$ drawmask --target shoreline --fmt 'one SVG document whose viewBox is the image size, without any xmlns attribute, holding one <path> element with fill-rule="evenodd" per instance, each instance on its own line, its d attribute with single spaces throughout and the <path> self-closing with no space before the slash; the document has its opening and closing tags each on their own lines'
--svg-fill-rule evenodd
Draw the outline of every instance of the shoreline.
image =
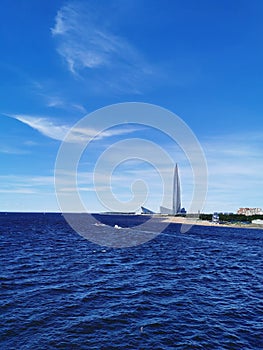
<svg viewBox="0 0 263 350">
<path fill-rule="evenodd" d="M 142 215 L 149 216 L 157 220 L 162 222 L 179 224 L 186 225 L 212 227 L 240 228 L 249 229 L 256 229 L 263 230 L 263 224 L 249 223 L 248 224 L 239 222 L 233 223 L 227 222 L 219 223 L 215 223 L 210 221 L 192 217 L 172 216 L 167 215 L 155 214 L 151 215 L 127 213 L 119 213 L 117 212 L 113 214 L 105 213 L 85 213 L 77 212 L 75 213 L 65 213 L 67 214 L 86 215 L 84 214 L 95 215 L 119 215 L 123 216 L 127 215 L 134 216 Z M 63 216 L 63 213 L 59 212 L 0 212 L 0 216 L 4 217 L 9 214 L 34 215 L 50 215 L 48 214 L 54 215 L 58 215 Z"/>
<path fill-rule="evenodd" d="M 183 217 L 167 217 L 163 218 L 162 216 L 162 222 L 175 223 L 189 225 L 207 226 L 218 227 L 238 228 L 257 229 L 263 229 L 263 225 L 248 223 L 250 224 L 234 223 L 214 223 L 210 221 L 198 219 Z"/>
</svg>

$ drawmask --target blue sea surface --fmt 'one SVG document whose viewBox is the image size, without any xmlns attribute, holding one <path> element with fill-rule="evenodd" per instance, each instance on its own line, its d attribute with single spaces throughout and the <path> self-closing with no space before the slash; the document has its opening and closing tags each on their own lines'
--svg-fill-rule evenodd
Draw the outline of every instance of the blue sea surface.
<svg viewBox="0 0 263 350">
<path fill-rule="evenodd" d="M 1 349 L 136 349 L 263 349 L 263 230 L 194 226 L 187 233 L 181 233 L 179 224 L 170 224 L 162 233 L 146 243 L 132 247 L 117 249 L 97 245 L 75 233 L 60 214 L 38 214 L 0 213 L 1 252 L 1 293 L 0 297 L 1 315 L 0 345 Z M 107 224 L 134 227 L 140 216 L 107 216 Z M 158 218 L 152 224 L 151 230 L 158 229 Z M 87 230 L 95 229 L 92 225 Z"/>
</svg>

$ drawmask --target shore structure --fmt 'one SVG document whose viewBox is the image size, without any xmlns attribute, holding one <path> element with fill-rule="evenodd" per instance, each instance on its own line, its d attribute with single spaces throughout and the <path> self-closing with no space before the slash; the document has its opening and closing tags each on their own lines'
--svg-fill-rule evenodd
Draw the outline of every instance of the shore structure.
<svg viewBox="0 0 263 350">
<path fill-rule="evenodd" d="M 237 214 L 249 216 L 254 215 L 263 215 L 263 210 L 260 208 L 239 208 L 237 212 Z"/>
<path fill-rule="evenodd" d="M 213 226 L 230 228 L 234 228 L 255 229 L 259 229 L 263 230 L 263 220 L 253 220 L 252 223 L 248 224 L 242 223 L 241 222 L 235 223 L 219 223 L 206 220 L 190 218 L 186 217 L 178 216 L 175 217 L 169 216 L 165 217 L 162 217 L 163 222 L 172 223 L 189 225 L 206 226 Z"/>
<path fill-rule="evenodd" d="M 156 214 L 154 212 L 144 207 L 141 207 L 141 210 L 143 214 L 147 214 L 151 215 L 152 214 Z"/>
<path fill-rule="evenodd" d="M 172 204 L 172 209 L 161 206 L 160 209 L 160 214 L 165 215 L 180 215 L 186 214 L 186 210 L 183 208 L 181 208 L 181 191 L 179 174 L 178 170 L 178 166 L 177 163 L 174 170 L 173 183 Z M 155 214 L 154 212 L 144 207 L 141 207 L 142 214 Z"/>
</svg>

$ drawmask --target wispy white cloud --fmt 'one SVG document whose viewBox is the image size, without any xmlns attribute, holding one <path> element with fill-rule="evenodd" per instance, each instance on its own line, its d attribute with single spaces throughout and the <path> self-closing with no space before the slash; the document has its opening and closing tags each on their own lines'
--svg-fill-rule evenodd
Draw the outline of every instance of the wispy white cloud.
<svg viewBox="0 0 263 350">
<path fill-rule="evenodd" d="M 28 140 L 24 142 L 24 145 L 30 147 L 38 145 L 38 143 L 34 141 L 30 140 Z"/>
<path fill-rule="evenodd" d="M 123 87 L 135 90 L 139 89 L 137 84 L 139 79 L 151 74 L 151 70 L 137 50 L 124 38 L 114 33 L 105 23 L 109 24 L 110 20 L 109 12 L 102 11 L 102 7 L 98 6 L 94 9 L 88 4 L 84 2 L 70 2 L 58 11 L 55 20 L 55 24 L 51 31 L 58 44 L 57 50 L 66 62 L 69 70 L 76 76 L 83 77 L 86 69 L 104 69 L 103 80 L 105 85 L 118 87 L 117 80 Z M 107 21 L 104 20 L 107 15 Z"/>
<path fill-rule="evenodd" d="M 36 192 L 35 190 L 23 188 L 6 189 L 1 189 L 0 187 L 0 193 L 13 194 L 35 194 Z"/>
<path fill-rule="evenodd" d="M 29 175 L 21 174 L 17 172 L 17 174 L 0 175 L 0 194 L 1 196 L 0 211 L 39 211 L 43 212 L 48 211 L 59 211 L 59 207 L 57 205 L 56 197 L 54 187 L 54 180 L 53 176 L 48 176 Z"/>
<path fill-rule="evenodd" d="M 59 107 L 64 106 L 64 102 L 61 98 L 52 96 L 53 97 L 49 97 L 47 102 L 47 106 L 50 107 Z"/>
<path fill-rule="evenodd" d="M 54 176 L 41 176 L 19 175 L 0 175 L 0 193 L 13 194 L 11 193 L 18 194 L 32 194 L 41 193 L 54 192 Z"/>
<path fill-rule="evenodd" d="M 41 81 L 35 81 L 31 83 L 30 91 L 35 95 L 41 98 L 41 103 L 45 106 L 52 109 L 59 109 L 71 112 L 76 111 L 86 114 L 87 112 L 86 108 L 82 104 L 79 98 L 72 99 L 71 96 L 67 96 L 62 92 L 64 91 L 61 87 L 59 80 L 45 80 Z"/>
<path fill-rule="evenodd" d="M 131 133 L 139 129 L 137 127 L 133 127 L 129 125 L 125 127 L 114 128 L 103 131 L 97 130 L 93 128 L 83 128 L 73 127 L 69 125 L 63 124 L 59 125 L 55 123 L 52 119 L 45 117 L 28 116 L 28 115 L 13 114 L 8 116 L 17 120 L 27 125 L 36 130 L 45 136 L 58 141 L 64 141 L 66 136 L 70 131 L 70 135 L 67 139 L 68 142 L 76 143 L 80 143 L 87 142 L 95 138 L 99 140 L 115 136 L 123 135 Z"/>
<path fill-rule="evenodd" d="M 69 127 L 65 125 L 56 125 L 54 122 L 47 118 L 39 117 L 35 117 L 24 115 L 8 115 L 11 117 L 18 120 L 36 130 L 42 134 L 48 137 L 59 141 L 63 140 L 65 136 L 69 130 Z"/>
<path fill-rule="evenodd" d="M 87 111 L 85 107 L 80 104 L 72 104 L 72 107 L 77 110 L 83 113 L 87 113 Z"/>
<path fill-rule="evenodd" d="M 19 184 L 19 186 L 32 186 L 33 182 L 34 184 L 45 185 L 49 185 L 53 183 L 54 181 L 54 177 L 49 175 L 45 176 L 34 175 L 36 176 L 19 174 L 20 175 L 0 175 L 0 182 L 1 184 L 6 182 L 7 180 L 11 183 L 13 184 L 14 183 Z"/>
<path fill-rule="evenodd" d="M 23 150 L 15 147 L 11 147 L 3 145 L 0 145 L 0 153 L 4 154 L 8 154 L 12 155 L 10 154 L 19 155 L 27 154 L 30 152 L 27 150 Z"/>
<path fill-rule="evenodd" d="M 87 111 L 83 105 L 76 103 L 70 103 L 61 97 L 43 94 L 40 94 L 45 98 L 47 107 L 53 108 L 57 108 L 67 110 L 73 111 L 72 110 L 78 111 L 86 115 Z"/>
<path fill-rule="evenodd" d="M 59 52 L 65 59 L 71 72 L 75 73 L 79 70 L 85 68 L 95 68 L 100 66 L 109 64 L 112 58 L 111 55 L 118 54 L 119 50 L 123 48 L 126 48 L 127 44 L 119 38 L 110 34 L 105 31 L 101 31 L 99 27 L 103 24 L 96 23 L 94 14 L 89 11 L 84 5 L 71 3 L 61 8 L 57 13 L 55 26 L 52 29 L 52 35 L 60 37 L 61 40 L 58 49 Z"/>
</svg>

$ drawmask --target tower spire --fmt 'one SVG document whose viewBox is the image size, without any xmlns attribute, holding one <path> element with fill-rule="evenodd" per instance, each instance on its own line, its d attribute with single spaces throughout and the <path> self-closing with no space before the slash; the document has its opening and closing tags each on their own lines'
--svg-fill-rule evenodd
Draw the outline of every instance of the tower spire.
<svg viewBox="0 0 263 350">
<path fill-rule="evenodd" d="M 173 200 L 172 209 L 173 215 L 180 213 L 181 209 L 181 197 L 180 182 L 179 178 L 178 167 L 177 162 L 174 170 L 174 174 L 173 191 Z"/>
<path fill-rule="evenodd" d="M 186 214 L 186 212 L 184 208 L 181 208 L 181 193 L 180 182 L 178 168 L 177 162 L 176 165 L 174 169 L 173 179 L 172 198 L 172 209 L 161 206 L 160 209 L 160 213 L 162 214 L 171 215 L 182 214 Z"/>
</svg>

